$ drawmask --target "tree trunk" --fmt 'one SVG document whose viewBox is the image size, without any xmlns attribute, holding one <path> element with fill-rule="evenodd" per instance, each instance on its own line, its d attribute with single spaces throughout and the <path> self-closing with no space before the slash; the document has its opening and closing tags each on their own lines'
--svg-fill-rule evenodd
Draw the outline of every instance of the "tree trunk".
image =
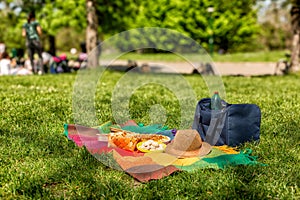
<svg viewBox="0 0 300 200">
<path fill-rule="evenodd" d="M 295 0 L 291 10 L 292 29 L 293 33 L 292 50 L 291 59 L 291 71 L 295 72 L 298 71 L 299 71 L 299 58 L 300 42 L 299 37 L 300 39 L 300 8 L 299 3 L 300 5 L 300 0 Z"/>
<path fill-rule="evenodd" d="M 98 66 L 98 55 L 96 47 L 97 47 L 97 41 L 98 35 L 97 31 L 98 25 L 98 21 L 96 11 L 96 1 L 94 0 L 86 0 L 87 18 L 87 22 L 86 41 L 86 47 L 88 55 L 88 67 L 94 68 Z"/>
<path fill-rule="evenodd" d="M 51 35 L 48 36 L 49 46 L 49 53 L 54 56 L 56 55 L 56 49 L 55 36 Z"/>
</svg>

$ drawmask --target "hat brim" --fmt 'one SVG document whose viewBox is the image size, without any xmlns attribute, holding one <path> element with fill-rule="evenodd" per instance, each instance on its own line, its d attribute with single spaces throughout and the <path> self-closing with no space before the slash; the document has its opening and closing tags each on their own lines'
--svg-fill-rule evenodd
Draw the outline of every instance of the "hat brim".
<svg viewBox="0 0 300 200">
<path fill-rule="evenodd" d="M 198 150 L 188 151 L 183 151 L 177 150 L 173 148 L 173 143 L 168 144 L 165 150 L 166 153 L 173 155 L 179 158 L 195 157 L 199 157 L 204 156 L 210 153 L 212 148 L 213 147 L 209 144 L 205 142 L 202 142 L 201 148 L 197 149 Z"/>
</svg>

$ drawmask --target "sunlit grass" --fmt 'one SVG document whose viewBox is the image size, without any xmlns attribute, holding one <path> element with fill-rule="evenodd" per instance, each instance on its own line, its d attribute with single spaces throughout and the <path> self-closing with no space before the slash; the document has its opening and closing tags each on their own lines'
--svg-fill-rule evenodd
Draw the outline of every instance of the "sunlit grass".
<svg viewBox="0 0 300 200">
<path fill-rule="evenodd" d="M 198 170 L 192 173 L 184 172 L 178 172 L 166 178 L 135 186 L 134 179 L 125 173 L 108 168 L 91 155 L 83 148 L 79 149 L 63 135 L 63 123 L 74 123 L 72 105 L 72 98 L 76 74 L 62 74 L 56 75 L 13 77 L 0 77 L 0 97 L 1 101 L 0 114 L 0 199 L 194 199 L 198 198 L 205 199 L 299 199 L 300 171 L 299 159 L 300 145 L 300 136 L 299 132 L 300 116 L 299 74 L 276 77 L 223 77 L 226 93 L 226 100 L 230 103 L 254 103 L 260 106 L 262 111 L 261 140 L 259 145 L 248 143 L 241 148 L 251 148 L 259 161 L 268 165 L 264 167 L 260 166 L 244 166 L 219 170 Z M 168 127 L 178 127 L 178 100 L 170 90 L 152 84 L 140 88 L 134 92 L 130 101 L 131 117 L 137 121 L 147 124 L 150 120 L 148 116 L 149 106 L 159 103 L 170 113 L 167 122 Z M 95 102 L 96 112 L 99 121 L 114 120 L 111 111 L 111 100 L 112 92 L 116 84 L 124 74 L 119 72 L 107 72 L 98 84 Z M 208 97 L 207 87 L 199 75 L 188 75 L 183 77 L 188 81 L 195 92 L 197 99 Z M 178 87 L 178 91 L 184 93 L 183 88 Z"/>
<path fill-rule="evenodd" d="M 280 59 L 285 58 L 285 54 L 290 52 L 282 50 L 280 51 L 269 51 L 249 52 L 231 53 L 229 52 L 225 54 L 218 54 L 216 51 L 211 57 L 211 54 L 209 58 L 208 53 L 203 51 L 202 55 L 207 56 L 206 59 L 211 59 L 216 62 L 276 62 Z M 106 59 L 113 60 L 118 59 L 125 60 L 148 61 L 146 60 L 157 61 L 183 61 L 183 58 L 173 53 L 133 53 L 135 52 L 121 54 L 116 52 L 115 54 L 110 52 L 109 54 L 103 53 L 99 59 Z M 185 54 L 185 58 L 189 60 L 199 60 L 199 54 L 194 54 L 190 53 L 186 55 Z M 70 59 L 77 59 L 68 52 L 66 52 Z"/>
</svg>

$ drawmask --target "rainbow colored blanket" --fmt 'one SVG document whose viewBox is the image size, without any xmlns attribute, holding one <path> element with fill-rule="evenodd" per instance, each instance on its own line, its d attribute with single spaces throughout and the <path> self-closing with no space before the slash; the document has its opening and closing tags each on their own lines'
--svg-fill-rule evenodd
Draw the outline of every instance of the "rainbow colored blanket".
<svg viewBox="0 0 300 200">
<path fill-rule="evenodd" d="M 224 169 L 229 166 L 246 165 L 265 165 L 255 160 L 258 158 L 251 156 L 251 150 L 247 149 L 243 151 L 239 151 L 235 148 L 224 146 L 214 146 L 210 154 L 206 155 L 205 157 L 179 158 L 162 152 L 160 153 L 144 153 L 127 151 L 116 147 L 108 147 L 108 141 L 99 141 L 99 135 L 107 131 L 105 126 L 91 128 L 72 124 L 64 124 L 64 134 L 79 147 L 85 147 L 93 156 L 104 164 L 115 169 L 124 171 L 141 182 L 146 182 L 153 179 L 160 179 L 171 174 L 176 171 L 191 171 L 205 168 Z M 129 126 L 119 126 L 122 128 L 130 127 Z M 133 121 L 132 126 L 136 125 Z"/>
</svg>

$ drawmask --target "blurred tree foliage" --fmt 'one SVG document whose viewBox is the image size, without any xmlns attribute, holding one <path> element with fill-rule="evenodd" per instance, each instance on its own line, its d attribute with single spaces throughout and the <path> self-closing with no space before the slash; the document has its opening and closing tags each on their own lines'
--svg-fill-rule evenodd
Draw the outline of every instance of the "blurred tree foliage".
<svg viewBox="0 0 300 200">
<path fill-rule="evenodd" d="M 237 1 L 217 0 L 191 0 L 187 1 L 171 0 L 154 0 L 150 1 L 143 1 L 140 7 L 140 10 L 135 27 L 150 26 L 154 26 L 173 29 L 179 31 L 200 43 L 203 47 L 208 48 L 208 41 L 211 33 L 213 35 L 215 46 L 215 50 L 223 49 L 225 51 L 235 51 L 252 50 L 256 47 L 254 41 L 259 31 L 259 26 L 257 22 L 256 10 L 253 9 L 255 2 L 254 0 L 241 0 Z M 214 11 L 211 13 L 208 12 L 208 7 L 213 7 Z M 209 22 L 210 18 L 213 26 L 211 28 Z"/>
<path fill-rule="evenodd" d="M 60 33 L 60 31 L 70 28 L 78 34 L 71 34 L 77 36 L 84 30 L 86 25 L 85 18 L 85 0 L 75 0 L 77 1 L 69 0 L 23 0 L 21 1 L 7 0 L 2 2 L 4 9 L 2 9 L 1 14 L 3 17 L 4 13 L 8 13 L 5 18 L 0 19 L 6 22 L 0 24 L 6 27 L 7 32 L 5 32 L 3 36 L 0 37 L 0 40 L 3 40 L 8 48 L 14 48 L 16 47 L 21 48 L 25 48 L 25 39 L 21 37 L 21 33 L 22 25 L 26 22 L 28 13 L 31 11 L 35 11 L 37 20 L 41 25 L 43 32 L 42 40 L 44 48 L 47 50 L 55 48 L 56 41 L 55 36 Z M 65 49 L 63 48 L 66 43 L 62 42 L 59 48 Z M 59 38 L 63 40 L 67 38 Z M 10 37 L 15 38 L 10 40 Z M 14 16 L 9 18 L 8 16 Z"/>
<path fill-rule="evenodd" d="M 219 0 L 189 0 L 185 1 L 175 0 L 153 0 L 149 1 L 135 0 L 97 0 L 97 12 L 99 24 L 99 40 L 102 40 L 109 36 L 129 29 L 141 27 L 158 27 L 174 29 L 193 39 L 207 49 L 209 37 L 213 34 L 215 51 L 222 50 L 226 52 L 243 51 L 249 51 L 261 49 L 263 43 L 257 41 L 264 40 L 266 45 L 272 49 L 283 48 L 285 43 L 284 39 L 285 35 L 284 31 L 281 32 L 274 28 L 274 24 L 267 22 L 263 24 L 263 27 L 258 23 L 257 16 L 258 11 L 255 6 L 256 0 L 241 0 L 237 1 Z M 6 9 L 1 8 L 0 17 L 0 22 L 1 30 L 7 30 L 0 33 L 0 41 L 4 41 L 8 47 L 24 47 L 24 40 L 21 36 L 21 28 L 26 19 L 28 11 L 34 9 L 44 32 L 43 40 L 45 49 L 48 50 L 53 43 L 57 45 L 58 50 L 67 51 L 72 47 L 79 48 L 79 44 L 85 40 L 85 30 L 87 26 L 85 0 L 6 0 L 1 2 L 6 5 Z M 175 44 L 180 42 L 170 36 L 160 37 L 160 41 L 156 41 L 152 38 L 137 38 L 136 41 L 132 40 L 124 41 L 119 46 L 129 48 L 132 42 L 141 42 L 144 44 L 158 43 L 163 43 L 167 41 L 174 40 L 174 46 L 167 49 L 178 48 Z M 214 7 L 214 12 L 208 12 L 207 7 Z M 278 38 L 274 44 L 274 40 L 261 39 L 262 38 Z M 275 36 L 271 33 L 277 32 Z"/>
<path fill-rule="evenodd" d="M 56 44 L 60 44 L 59 48 L 65 50 L 64 47 L 70 47 L 70 42 L 69 44 L 63 41 L 69 40 L 69 36 L 73 36 L 76 34 L 71 34 L 64 38 L 55 38 L 55 36 L 63 30 L 61 29 L 67 30 L 66 29 L 70 28 L 76 33 L 83 33 L 86 26 L 85 7 L 85 0 L 45 0 L 40 9 L 38 9 L 38 18 L 41 25 L 44 31 L 47 35 L 49 40 L 48 41 L 48 46 L 52 54 L 55 54 Z M 71 46 L 77 46 L 82 41 L 78 41 L 77 44 Z"/>
<path fill-rule="evenodd" d="M 23 48 L 24 46 L 22 41 L 21 32 L 18 26 L 18 18 L 13 11 L 9 9 L 5 9 L 0 12 L 0 42 L 4 42 L 5 43 L 7 47 L 14 48 Z"/>
<path fill-rule="evenodd" d="M 136 19 L 139 14 L 139 6 L 142 0 L 113 0 L 115 1 L 107 0 L 96 0 L 97 6 L 97 13 L 99 21 L 99 31 L 101 35 L 102 33 L 101 39 L 104 39 L 104 34 L 106 35 L 110 35 L 115 34 L 119 32 L 124 31 L 130 28 L 132 28 L 135 23 Z"/>
<path fill-rule="evenodd" d="M 265 50 L 272 50 L 285 49 L 291 45 L 291 39 L 292 35 L 291 28 L 291 24 L 290 7 L 291 3 L 289 0 L 283 1 L 273 1 L 275 0 L 269 2 L 261 1 L 267 9 L 265 11 L 260 18 L 260 23 L 262 28 L 259 37 L 259 42 L 263 45 Z"/>
</svg>

